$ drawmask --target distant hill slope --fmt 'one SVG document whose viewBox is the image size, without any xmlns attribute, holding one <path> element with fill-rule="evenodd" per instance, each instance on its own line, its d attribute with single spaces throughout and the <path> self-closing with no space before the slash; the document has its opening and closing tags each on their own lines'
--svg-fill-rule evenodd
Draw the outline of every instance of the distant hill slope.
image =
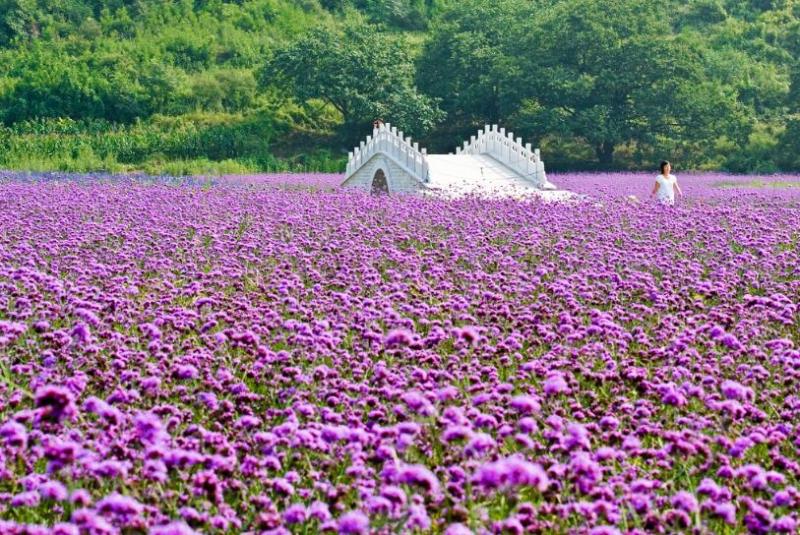
<svg viewBox="0 0 800 535">
<path fill-rule="evenodd" d="M 637 168 L 668 154 L 694 167 L 765 171 L 800 167 L 800 26 L 800 1 L 748 2 L 729 0 L 670 1 L 662 16 L 635 30 L 646 43 L 652 30 L 670 34 L 687 55 L 702 55 L 703 74 L 716 88 L 689 93 L 709 98 L 694 108 L 695 126 L 614 139 L 613 158 L 591 134 L 610 125 L 607 111 L 590 112 L 592 120 L 569 124 L 558 118 L 575 112 L 575 103 L 538 97 L 543 90 L 565 95 L 583 83 L 599 84 L 598 75 L 578 64 L 569 70 L 548 69 L 553 85 L 534 88 L 525 72 L 539 69 L 529 36 L 538 32 L 559 31 L 536 22 L 565 7 L 577 19 L 597 6 L 626 6 L 637 0 L 618 0 L 610 4 L 593 0 L 218 0 L 0 0 L 0 168 L 143 170 L 154 172 L 221 172 L 289 169 L 338 170 L 347 147 L 374 115 L 385 114 L 400 124 L 413 119 L 429 97 L 441 109 L 425 108 L 430 115 L 418 137 L 425 142 L 448 145 L 486 121 L 503 123 L 537 142 L 555 165 Z M 367 80 L 381 69 L 379 54 L 367 54 L 342 33 L 348 26 L 378 33 L 377 41 L 401 50 L 387 65 L 399 72 L 393 83 L 408 86 L 402 91 L 389 91 L 377 81 L 355 88 L 348 98 L 372 102 L 345 118 L 331 95 L 298 90 L 263 74 L 268 60 L 307 33 L 339 35 L 332 47 L 355 47 L 333 74 L 363 60 L 354 77 Z M 729 98 L 728 121 L 703 139 L 689 136 L 703 120 L 697 110 L 719 107 L 711 98 Z M 603 71 L 610 87 L 626 74 L 626 67 Z M 586 20 L 587 32 L 599 32 L 608 25 Z"/>
</svg>

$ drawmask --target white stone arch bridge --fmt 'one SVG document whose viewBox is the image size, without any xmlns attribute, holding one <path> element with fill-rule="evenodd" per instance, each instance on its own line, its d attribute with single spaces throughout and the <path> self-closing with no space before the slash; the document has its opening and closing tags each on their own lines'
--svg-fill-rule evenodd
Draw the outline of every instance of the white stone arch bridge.
<svg viewBox="0 0 800 535">
<path fill-rule="evenodd" d="M 451 198 L 472 195 L 491 197 L 538 197 L 548 200 L 559 200 L 572 197 L 571 193 L 558 188 L 547 179 L 540 152 L 497 125 L 487 126 L 451 154 L 432 155 L 390 124 L 381 124 L 349 155 L 343 187 L 357 188 L 374 193 L 423 193 Z"/>
</svg>

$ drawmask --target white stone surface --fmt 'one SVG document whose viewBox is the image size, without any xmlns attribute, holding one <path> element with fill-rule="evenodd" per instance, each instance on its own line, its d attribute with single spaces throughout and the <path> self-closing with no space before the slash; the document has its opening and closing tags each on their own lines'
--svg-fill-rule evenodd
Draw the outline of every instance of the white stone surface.
<svg viewBox="0 0 800 535">
<path fill-rule="evenodd" d="M 430 170 L 429 181 L 426 185 L 425 193 L 448 198 L 455 198 L 471 195 L 492 198 L 510 197 L 521 198 L 534 196 L 547 200 L 561 200 L 571 197 L 571 192 L 539 189 L 536 184 L 487 154 L 460 154 L 456 155 L 428 155 Z"/>
<path fill-rule="evenodd" d="M 384 171 L 390 193 L 413 193 L 425 188 L 422 184 L 403 167 L 396 163 L 386 155 L 379 153 L 373 156 L 352 174 L 348 177 L 342 185 L 344 187 L 353 187 L 367 191 L 371 190 L 372 182 L 376 172 L 380 169 Z"/>
<path fill-rule="evenodd" d="M 526 180 L 532 182 L 540 189 L 555 190 L 556 186 L 547 180 L 543 161 L 542 163 L 538 149 L 532 149 L 530 144 L 523 145 L 521 138 L 514 138 L 514 134 L 506 131 L 496 125 L 486 125 L 483 130 L 479 131 L 477 136 L 472 136 L 470 140 L 464 143 L 462 147 L 456 148 L 456 154 L 475 155 L 483 154 L 491 156 L 511 169 Z"/>
</svg>

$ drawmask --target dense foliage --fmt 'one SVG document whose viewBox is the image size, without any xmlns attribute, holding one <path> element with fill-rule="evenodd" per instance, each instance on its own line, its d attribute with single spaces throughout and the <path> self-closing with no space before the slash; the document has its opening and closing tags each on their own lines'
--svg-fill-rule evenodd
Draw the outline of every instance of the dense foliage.
<svg viewBox="0 0 800 535">
<path fill-rule="evenodd" d="M 626 194 L 647 195 L 651 174 L 550 175 L 556 183 L 595 197 L 579 204 L 551 205 L 510 201 L 447 201 L 320 191 L 276 190 L 285 177 L 254 178 L 242 182 L 171 184 L 127 179 L 0 177 L 0 532 L 11 535 L 254 533 L 445 533 L 449 535 L 508 533 L 642 534 L 647 533 L 796 533 L 800 516 L 800 229 L 798 176 L 768 181 L 716 175 L 680 176 L 689 199 L 674 208 L 628 201 Z M 304 177 L 323 189 L 341 176 Z"/>
<path fill-rule="evenodd" d="M 121 0 L 98 2 L 91 0 L 0 0 L 0 146 L 32 145 L 32 151 L 5 150 L 0 153 L 0 166 L 45 168 L 166 169 L 166 164 L 194 171 L 215 163 L 245 169 L 308 166 L 320 169 L 336 168 L 353 140 L 365 135 L 365 126 L 378 115 L 412 133 L 432 150 L 448 150 L 486 122 L 503 124 L 541 147 L 550 166 L 650 167 L 664 155 L 691 168 L 769 171 L 800 168 L 800 3 L 795 0 L 745 2 L 729 0 L 646 2 L 639 0 L 306 0 L 299 2 L 284 0 Z M 88 141 L 101 123 L 116 138 L 147 132 L 169 141 L 139 150 L 135 159 Z M 191 149 L 177 155 L 173 124 L 189 125 L 200 136 L 233 136 L 224 156 L 213 143 L 207 152 Z M 58 135 L 61 149 L 52 153 L 48 138 Z M 249 133 L 241 150 L 243 123 Z M 70 134 L 61 127 L 69 119 Z"/>
<path fill-rule="evenodd" d="M 342 117 L 343 141 L 356 145 L 365 132 L 369 132 L 373 119 L 386 117 L 410 134 L 417 135 L 429 132 L 445 116 L 431 99 L 419 93 L 413 85 L 413 62 L 400 39 L 377 32 L 367 25 L 347 25 L 344 32 L 327 31 L 307 33 L 292 44 L 279 50 L 268 61 L 262 74 L 265 83 L 288 88 L 293 96 L 303 101 L 319 99 L 333 107 Z"/>
</svg>

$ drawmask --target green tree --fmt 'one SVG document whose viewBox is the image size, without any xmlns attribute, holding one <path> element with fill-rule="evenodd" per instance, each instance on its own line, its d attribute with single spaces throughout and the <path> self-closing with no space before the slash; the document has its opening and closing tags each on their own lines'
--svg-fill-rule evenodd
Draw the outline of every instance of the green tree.
<svg viewBox="0 0 800 535">
<path fill-rule="evenodd" d="M 402 41 L 367 24 L 352 24 L 339 31 L 321 27 L 307 33 L 295 41 L 276 50 L 263 69 L 260 77 L 263 84 L 288 89 L 298 101 L 305 102 L 311 99 L 319 99 L 336 109 L 342 115 L 341 139 L 349 143 L 361 137 L 370 123 L 378 116 L 409 133 L 418 136 L 430 130 L 443 116 L 435 101 L 419 92 L 413 83 L 414 65 Z"/>
<path fill-rule="evenodd" d="M 40 29 L 36 21 L 38 8 L 36 0 L 0 0 L 0 46 L 5 46 L 17 39 L 22 39 L 35 36 L 39 35 Z"/>
<path fill-rule="evenodd" d="M 791 56 L 790 69 L 790 87 L 787 96 L 787 113 L 785 117 L 785 129 L 778 144 L 776 158 L 778 164 L 785 168 L 800 169 L 800 7 L 798 7 L 798 19 L 791 20 L 787 26 L 781 43 L 782 47 Z"/>
<path fill-rule="evenodd" d="M 440 100 L 442 109 L 447 113 L 448 120 L 445 129 L 445 143 L 449 145 L 486 123 L 502 122 L 519 108 L 520 78 L 514 76 L 520 51 L 513 39 L 509 39 L 509 30 L 536 16 L 536 4 L 526 0 L 500 0 L 493 2 L 482 0 L 467 0 L 453 5 L 446 13 L 426 43 L 418 62 L 417 83 L 424 92 Z"/>
<path fill-rule="evenodd" d="M 571 0 L 558 2 L 535 18 L 519 37 L 521 83 L 529 92 L 521 115 L 539 135 L 557 133 L 583 139 L 592 146 L 599 162 L 604 165 L 612 165 L 615 149 L 625 142 L 654 143 L 661 137 L 691 141 L 714 138 L 730 123 L 742 118 L 734 90 L 707 76 L 701 50 L 690 41 L 678 39 L 671 33 L 666 12 L 647 0 Z"/>
</svg>

